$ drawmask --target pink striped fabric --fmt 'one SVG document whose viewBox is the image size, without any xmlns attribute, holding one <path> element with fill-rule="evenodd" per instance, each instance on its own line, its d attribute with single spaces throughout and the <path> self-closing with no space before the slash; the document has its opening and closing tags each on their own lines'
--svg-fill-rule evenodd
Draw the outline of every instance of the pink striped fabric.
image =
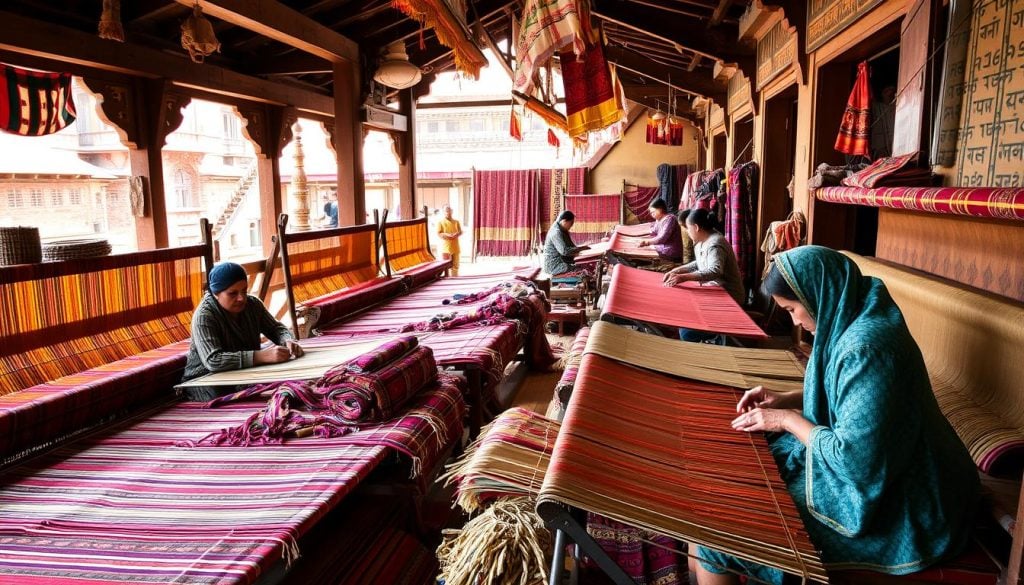
<svg viewBox="0 0 1024 585">
<path fill-rule="evenodd" d="M 67 583 L 251 583 L 281 558 L 291 559 L 297 555 L 296 539 L 339 502 L 385 458 L 387 447 L 358 445 L 350 436 L 333 439 L 309 438 L 255 448 L 175 448 L 178 441 L 193 440 L 247 418 L 259 405 L 232 405 L 219 409 L 206 409 L 198 404 L 182 404 L 143 414 L 111 431 L 84 439 L 8 470 L 0 494 L 0 583 L 36 584 Z"/>
<path fill-rule="evenodd" d="M 625 318 L 674 327 L 681 327 L 736 336 L 761 338 L 768 337 L 751 319 L 723 288 L 717 286 L 701 285 L 689 282 L 677 287 L 663 287 L 661 273 L 631 268 L 623 265 L 615 265 L 608 291 L 605 312 Z"/>
</svg>

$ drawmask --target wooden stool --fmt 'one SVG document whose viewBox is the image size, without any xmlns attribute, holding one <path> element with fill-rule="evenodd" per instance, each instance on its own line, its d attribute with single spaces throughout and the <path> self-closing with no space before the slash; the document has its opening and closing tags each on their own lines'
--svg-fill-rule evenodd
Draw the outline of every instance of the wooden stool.
<svg viewBox="0 0 1024 585">
<path fill-rule="evenodd" d="M 555 307 L 547 314 L 547 322 L 554 322 L 558 324 L 558 335 L 564 335 L 564 322 L 575 322 L 580 327 L 585 326 L 585 309 L 581 308 L 559 307 Z"/>
</svg>

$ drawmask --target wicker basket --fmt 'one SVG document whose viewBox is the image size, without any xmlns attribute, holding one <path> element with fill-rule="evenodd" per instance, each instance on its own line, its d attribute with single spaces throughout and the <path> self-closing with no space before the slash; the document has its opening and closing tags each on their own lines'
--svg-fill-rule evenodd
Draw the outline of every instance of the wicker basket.
<svg viewBox="0 0 1024 585">
<path fill-rule="evenodd" d="M 42 257 L 39 231 L 37 227 L 0 227 L 0 265 L 9 265 L 35 263 L 41 262 Z"/>
<path fill-rule="evenodd" d="M 79 239 L 56 241 L 43 244 L 43 260 L 48 261 L 61 261 L 74 260 L 106 256 L 111 253 L 112 248 L 108 241 L 103 239 Z"/>
</svg>

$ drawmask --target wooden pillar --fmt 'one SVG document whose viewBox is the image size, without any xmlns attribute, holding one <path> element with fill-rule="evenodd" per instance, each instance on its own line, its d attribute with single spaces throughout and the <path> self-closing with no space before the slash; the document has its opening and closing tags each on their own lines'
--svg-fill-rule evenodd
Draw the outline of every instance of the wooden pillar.
<svg viewBox="0 0 1024 585">
<path fill-rule="evenodd" d="M 415 114 L 416 106 L 412 88 L 400 91 L 400 111 L 407 116 L 408 124 L 407 132 L 401 133 L 394 133 L 391 139 L 395 141 L 395 151 L 399 158 L 399 174 L 400 208 L 402 219 L 415 218 L 416 169 L 415 160 Z"/>
<path fill-rule="evenodd" d="M 360 68 L 357 63 L 333 63 L 335 119 L 335 143 L 338 169 L 337 178 L 337 191 L 340 226 L 362 224 L 366 222 L 365 201 L 365 186 L 362 160 L 363 148 L 363 137 L 360 118 L 360 110 L 362 99 Z"/>
<path fill-rule="evenodd" d="M 277 232 L 277 220 L 283 209 L 283 200 L 280 167 L 280 159 L 282 151 L 292 138 L 292 125 L 297 119 L 297 113 L 294 108 L 282 106 L 265 106 L 258 103 L 239 107 L 238 112 L 245 122 L 243 133 L 253 143 L 256 153 L 257 177 L 260 213 L 261 246 L 264 254 L 269 256 L 274 249 L 272 238 Z"/>
<path fill-rule="evenodd" d="M 173 91 L 169 81 L 162 79 L 141 79 L 136 81 L 132 90 L 137 121 L 138 135 L 134 141 L 136 148 L 130 148 L 129 162 L 132 176 L 143 176 L 148 185 L 144 216 L 136 218 L 137 247 L 141 250 L 167 247 L 169 243 L 166 198 L 162 152 L 167 136 L 180 126 L 183 118 L 182 110 L 187 106 L 191 98 L 183 93 Z"/>
</svg>

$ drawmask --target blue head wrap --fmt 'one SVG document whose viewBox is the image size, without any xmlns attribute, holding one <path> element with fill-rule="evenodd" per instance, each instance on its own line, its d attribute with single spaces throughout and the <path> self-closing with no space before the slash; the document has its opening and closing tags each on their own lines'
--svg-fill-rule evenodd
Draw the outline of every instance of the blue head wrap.
<svg viewBox="0 0 1024 585">
<path fill-rule="evenodd" d="M 247 274 L 240 264 L 230 262 L 222 262 L 214 267 L 209 274 L 209 288 L 213 294 L 217 294 L 225 290 L 240 281 L 247 281 Z"/>
</svg>

